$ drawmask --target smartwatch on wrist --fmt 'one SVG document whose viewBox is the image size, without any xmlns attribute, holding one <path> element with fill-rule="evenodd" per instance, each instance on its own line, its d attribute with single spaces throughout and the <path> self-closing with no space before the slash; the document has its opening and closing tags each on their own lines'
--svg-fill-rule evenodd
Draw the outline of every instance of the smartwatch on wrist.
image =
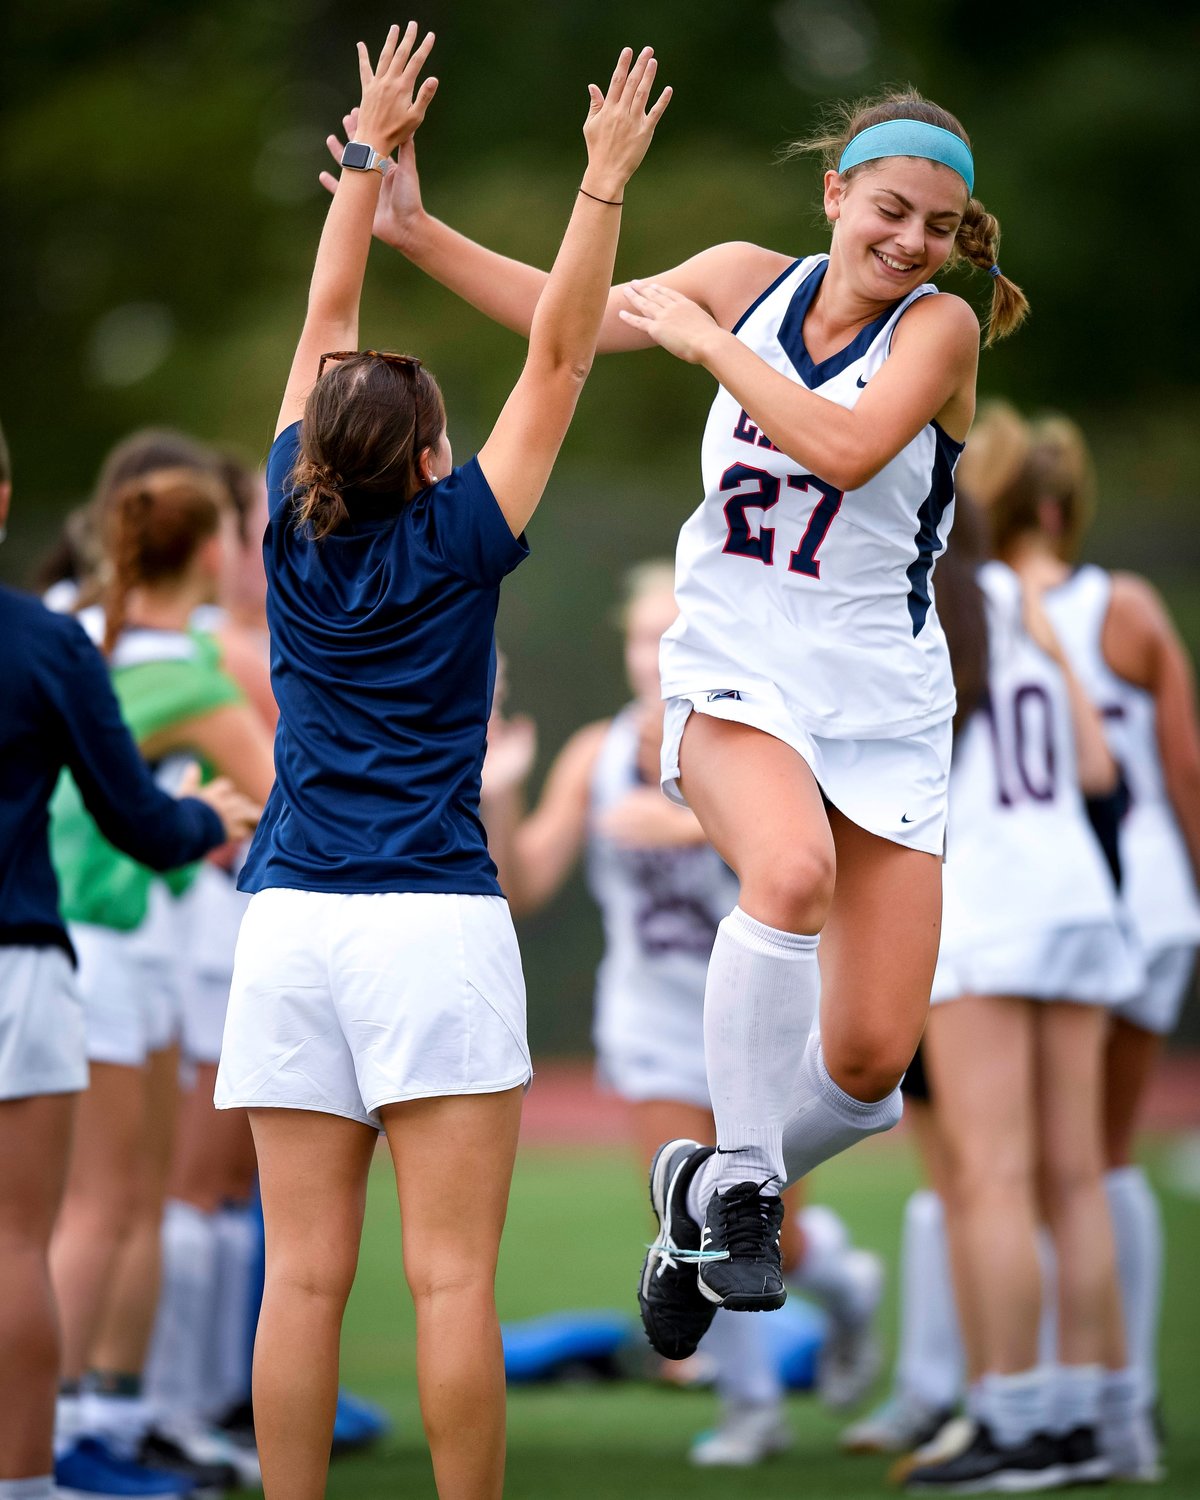
<svg viewBox="0 0 1200 1500">
<path fill-rule="evenodd" d="M 386 175 L 392 164 L 389 156 L 375 151 L 373 147 L 363 142 L 349 141 L 344 146 L 340 163 L 343 168 L 359 171 L 378 170 L 382 176 Z"/>
</svg>

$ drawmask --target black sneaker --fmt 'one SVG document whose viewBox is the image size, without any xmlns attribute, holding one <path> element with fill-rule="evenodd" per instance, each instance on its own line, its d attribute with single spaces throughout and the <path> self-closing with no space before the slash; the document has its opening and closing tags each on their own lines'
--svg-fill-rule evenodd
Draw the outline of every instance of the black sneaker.
<svg viewBox="0 0 1200 1500">
<path fill-rule="evenodd" d="M 1107 1455 L 1102 1451 L 1097 1431 L 1094 1427 L 1082 1426 L 1058 1437 L 1060 1458 L 1068 1473 L 1068 1482 L 1072 1484 L 1094 1484 L 1106 1482 L 1113 1474 L 1113 1466 Z"/>
<path fill-rule="evenodd" d="M 639 1309 L 649 1342 L 660 1355 L 673 1361 L 692 1356 L 715 1315 L 716 1307 L 701 1294 L 697 1283 L 696 1262 L 701 1240 L 700 1227 L 687 1211 L 687 1189 L 696 1170 L 714 1151 L 690 1139 L 678 1139 L 666 1143 L 657 1151 L 650 1168 L 650 1203 L 659 1223 L 659 1232 L 646 1257 L 638 1292 Z"/>
<path fill-rule="evenodd" d="M 902 1481 L 904 1490 L 919 1493 L 975 1494 L 995 1491 L 1013 1493 L 1066 1487 L 1071 1483 L 1060 1440 L 1043 1433 L 1034 1434 L 1026 1443 L 1010 1448 L 1003 1448 L 996 1444 L 987 1426 L 980 1422 L 970 1445 L 953 1457 L 915 1466 Z"/>
<path fill-rule="evenodd" d="M 193 1494 L 219 1496 L 239 1485 L 239 1475 L 232 1464 L 198 1462 L 191 1458 L 181 1445 L 165 1434 L 152 1431 L 143 1439 L 136 1460 L 147 1467 L 183 1476 L 193 1484 Z"/>
<path fill-rule="evenodd" d="M 771 1311 L 783 1306 L 787 1295 L 781 1272 L 780 1235 L 784 1210 L 780 1196 L 761 1193 L 762 1184 L 744 1182 L 712 1196 L 708 1205 L 701 1237 L 701 1253 L 698 1274 L 699 1290 L 711 1303 L 736 1311 Z"/>
</svg>

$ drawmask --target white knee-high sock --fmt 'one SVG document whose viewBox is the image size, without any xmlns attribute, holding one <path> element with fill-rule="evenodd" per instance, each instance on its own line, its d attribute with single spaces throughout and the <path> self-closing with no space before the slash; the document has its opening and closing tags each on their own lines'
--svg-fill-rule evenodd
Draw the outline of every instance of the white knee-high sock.
<svg viewBox="0 0 1200 1500">
<path fill-rule="evenodd" d="M 1038 1334 L 1039 1365 L 1048 1368 L 1056 1367 L 1058 1360 L 1058 1268 L 1057 1254 L 1052 1234 L 1045 1227 L 1038 1232 L 1038 1254 L 1041 1273 L 1042 1305 Z"/>
<path fill-rule="evenodd" d="M 700 1347 L 716 1360 L 716 1387 L 722 1403 L 728 1407 L 770 1407 L 779 1405 L 784 1394 L 777 1365 L 769 1350 L 767 1320 L 719 1309 Z"/>
<path fill-rule="evenodd" d="M 898 1088 L 878 1102 L 863 1102 L 850 1097 L 832 1079 L 825 1065 L 818 1031 L 814 1030 L 808 1040 L 800 1070 L 799 1085 L 794 1095 L 798 1103 L 783 1127 L 783 1151 L 787 1185 L 791 1185 L 819 1165 L 865 1137 L 890 1129 L 899 1122 L 903 1111 L 902 1097 Z"/>
<path fill-rule="evenodd" d="M 217 1214 L 218 1271 L 211 1356 L 207 1379 L 206 1410 L 218 1418 L 250 1397 L 250 1354 L 257 1311 L 251 1304 L 251 1289 L 261 1251 L 260 1221 L 251 1206 L 229 1206 Z"/>
<path fill-rule="evenodd" d="M 162 1283 L 158 1312 L 146 1367 L 145 1388 L 156 1408 L 168 1418 L 193 1421 L 206 1409 L 206 1376 L 216 1305 L 218 1265 L 217 1215 L 206 1213 L 185 1201 L 169 1200 L 165 1206 L 162 1235 Z"/>
<path fill-rule="evenodd" d="M 901 1255 L 900 1347 L 897 1363 L 897 1387 L 931 1410 L 947 1410 L 957 1406 L 965 1375 L 965 1360 L 955 1302 L 942 1202 L 936 1193 L 925 1188 L 910 1195 L 905 1206 Z"/>
<path fill-rule="evenodd" d="M 1161 1311 L 1164 1246 L 1160 1206 L 1142 1167 L 1133 1165 L 1111 1170 L 1105 1179 L 1116 1245 L 1117 1265 L 1126 1333 L 1128 1366 L 1135 1372 L 1144 1409 L 1152 1406 L 1157 1397 L 1158 1333 Z"/>
<path fill-rule="evenodd" d="M 795 1108 L 801 1058 L 819 1000 L 818 937 L 780 931 L 759 922 L 737 907 L 718 926 L 708 970 L 704 1006 L 705 1063 L 717 1132 L 718 1151 L 694 1176 L 688 1208 L 702 1220 L 710 1195 L 741 1182 L 774 1180 L 763 1191 L 779 1191 L 784 1169 L 782 1134 L 784 1122 Z"/>
</svg>

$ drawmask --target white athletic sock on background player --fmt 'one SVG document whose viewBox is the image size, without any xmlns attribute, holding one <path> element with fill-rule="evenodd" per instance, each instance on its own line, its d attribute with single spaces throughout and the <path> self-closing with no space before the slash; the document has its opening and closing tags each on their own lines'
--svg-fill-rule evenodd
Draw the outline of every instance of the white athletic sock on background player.
<svg viewBox="0 0 1200 1500">
<path fill-rule="evenodd" d="M 181 1200 L 169 1200 L 165 1207 L 163 1225 L 163 1269 L 159 1308 L 147 1366 L 146 1387 L 157 1407 L 172 1419 L 195 1418 L 204 1408 L 210 1395 L 207 1389 L 208 1354 L 216 1309 L 219 1247 L 216 1216 Z"/>
<path fill-rule="evenodd" d="M 1126 1333 L 1128 1366 L 1135 1374 L 1143 1407 L 1149 1409 L 1157 1398 L 1157 1341 L 1161 1304 L 1163 1252 L 1163 1229 L 1158 1202 L 1143 1169 L 1134 1164 L 1109 1171 L 1105 1179 L 1117 1252 L 1118 1273 Z"/>
<path fill-rule="evenodd" d="M 1041 1366 L 1013 1374 L 986 1374 L 981 1381 L 979 1405 L 981 1417 L 989 1429 L 995 1442 L 1002 1448 L 1020 1447 L 1029 1441 L 1034 1434 L 1047 1426 L 1053 1387 L 1053 1372 Z"/>
<path fill-rule="evenodd" d="M 784 1394 L 777 1364 L 770 1351 L 761 1320 L 719 1308 L 712 1325 L 702 1342 L 702 1350 L 716 1359 L 716 1390 L 725 1409 L 738 1408 L 772 1409 L 781 1406 Z"/>
<path fill-rule="evenodd" d="M 897 1367 L 897 1387 L 933 1411 L 951 1410 L 958 1404 L 965 1375 L 965 1360 L 954 1297 L 943 1209 L 939 1196 L 930 1189 L 921 1189 L 909 1196 L 904 1211 L 901 1259 L 901 1321 Z"/>
<path fill-rule="evenodd" d="M 904 1108 L 898 1087 L 878 1102 L 859 1101 L 846 1094 L 834 1081 L 825 1066 L 819 1032 L 814 1030 L 807 1041 L 796 1084 L 792 1088 L 793 1108 L 784 1126 L 782 1140 L 786 1185 L 794 1183 L 821 1164 L 867 1136 L 886 1131 L 898 1123 Z"/>
<path fill-rule="evenodd" d="M 764 1184 L 762 1191 L 773 1194 L 783 1189 L 783 1125 L 795 1108 L 800 1062 L 819 1001 L 818 936 L 783 932 L 757 921 L 737 906 L 718 926 L 709 965 L 704 1004 L 705 1058 L 719 1150 L 696 1173 L 688 1192 L 688 1212 L 702 1222 L 710 1195 L 747 1180 Z"/>
</svg>

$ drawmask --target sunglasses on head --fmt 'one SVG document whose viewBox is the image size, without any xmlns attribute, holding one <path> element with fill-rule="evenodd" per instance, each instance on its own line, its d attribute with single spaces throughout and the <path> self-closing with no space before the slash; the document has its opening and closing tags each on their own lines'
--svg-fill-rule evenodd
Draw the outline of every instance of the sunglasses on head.
<svg viewBox="0 0 1200 1500">
<path fill-rule="evenodd" d="M 364 351 L 350 350 L 329 352 L 321 355 L 318 370 L 318 380 L 320 379 L 327 362 L 344 360 L 362 357 L 368 357 L 380 360 L 391 365 L 414 368 L 420 368 L 423 361 L 414 356 L 369 349 Z"/>
</svg>

